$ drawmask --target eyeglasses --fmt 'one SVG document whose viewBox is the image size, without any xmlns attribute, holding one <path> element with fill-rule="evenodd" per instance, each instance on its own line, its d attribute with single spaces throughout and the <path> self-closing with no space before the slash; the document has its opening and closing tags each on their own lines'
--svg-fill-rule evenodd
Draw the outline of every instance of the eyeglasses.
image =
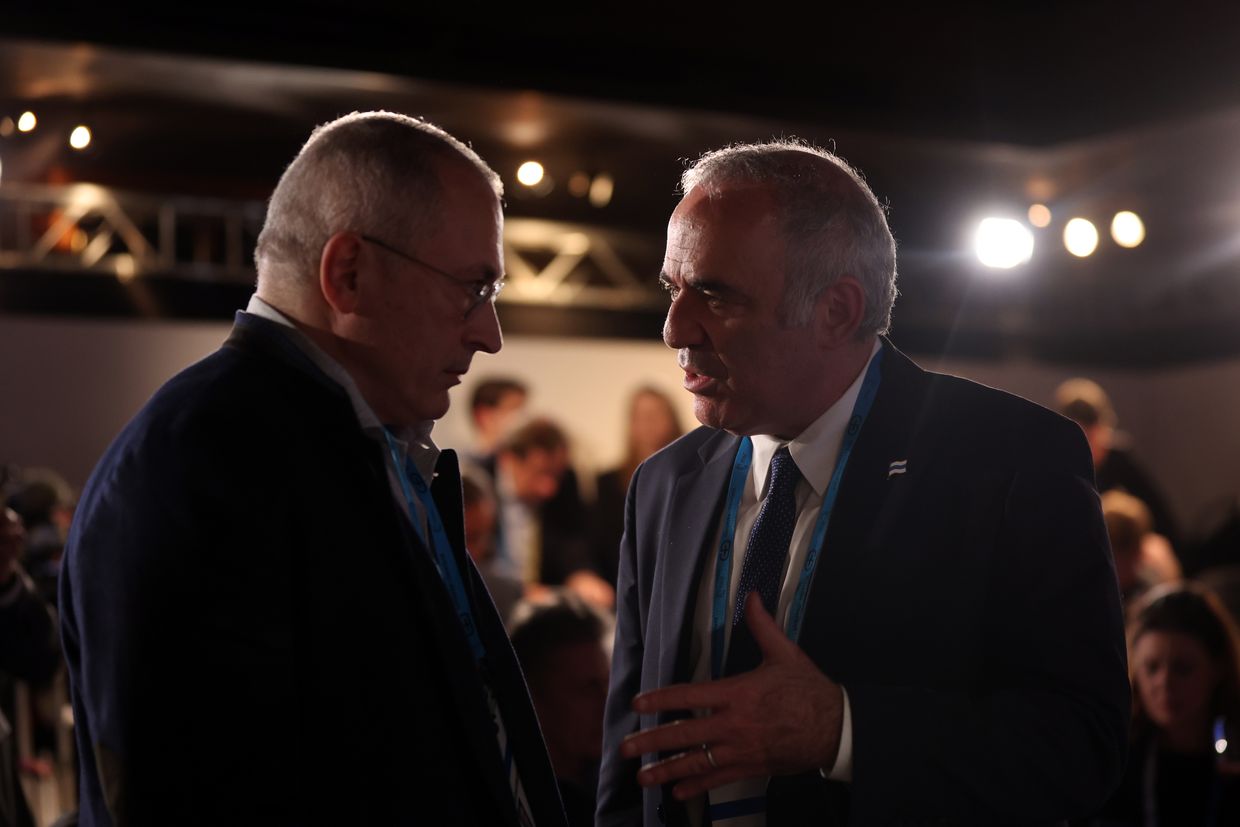
<svg viewBox="0 0 1240 827">
<path fill-rule="evenodd" d="M 496 279 L 462 280 L 445 271 L 400 250 L 376 238 L 360 233 L 360 238 L 406 260 L 449 280 L 469 294 L 470 302 L 464 312 L 465 318 L 487 301 L 494 302 L 506 283 L 506 278 L 502 275 Z"/>
</svg>

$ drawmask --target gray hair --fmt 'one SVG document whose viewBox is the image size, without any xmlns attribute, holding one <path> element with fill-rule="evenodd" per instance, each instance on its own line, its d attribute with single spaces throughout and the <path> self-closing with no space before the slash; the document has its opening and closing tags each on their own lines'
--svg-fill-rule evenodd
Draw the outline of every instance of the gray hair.
<svg viewBox="0 0 1240 827">
<path fill-rule="evenodd" d="M 865 312 L 858 335 L 885 334 L 890 327 L 891 310 L 896 294 L 896 246 L 882 206 L 857 170 L 829 151 L 794 139 L 754 144 L 735 144 L 705 154 L 685 170 L 680 183 L 684 195 L 695 187 L 703 187 L 709 196 L 732 184 L 763 186 L 770 190 L 780 208 L 783 233 L 788 244 L 788 266 L 780 320 L 789 327 L 807 324 L 814 304 L 824 290 L 846 274 L 857 278 L 865 294 Z M 853 186 L 841 185 L 840 173 L 844 174 Z"/>
<path fill-rule="evenodd" d="M 379 111 L 352 113 L 317 127 L 280 179 L 270 199 L 265 221 L 256 245 L 255 260 L 260 280 L 273 275 L 287 281 L 317 280 L 322 249 L 333 234 L 346 230 L 364 232 L 395 241 L 413 234 L 420 236 L 433 231 L 437 213 L 435 206 L 442 197 L 439 164 L 454 160 L 471 164 L 499 198 L 504 190 L 499 176 L 468 146 L 430 122 L 395 113 Z"/>
</svg>

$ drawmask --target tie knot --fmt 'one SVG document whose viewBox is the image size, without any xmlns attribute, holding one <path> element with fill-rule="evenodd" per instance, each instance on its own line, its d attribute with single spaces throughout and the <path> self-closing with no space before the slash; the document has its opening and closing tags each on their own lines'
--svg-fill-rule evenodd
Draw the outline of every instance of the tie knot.
<svg viewBox="0 0 1240 827">
<path fill-rule="evenodd" d="M 777 492 L 786 492 L 794 489 L 800 477 L 798 469 L 787 446 L 783 446 L 776 451 L 772 458 L 770 468 L 770 480 L 768 488 L 768 497 Z"/>
</svg>

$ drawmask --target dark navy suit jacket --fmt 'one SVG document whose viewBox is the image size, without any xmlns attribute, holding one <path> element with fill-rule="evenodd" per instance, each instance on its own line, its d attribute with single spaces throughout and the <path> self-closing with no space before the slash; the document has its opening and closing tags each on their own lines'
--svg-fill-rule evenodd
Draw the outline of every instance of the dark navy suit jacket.
<svg viewBox="0 0 1240 827">
<path fill-rule="evenodd" d="M 347 396 L 303 355 L 274 323 L 241 313 L 224 347 L 165 384 L 112 444 L 86 486 L 68 544 L 61 581 L 62 637 L 69 665 L 81 767 L 82 825 L 134 824 L 517 824 L 481 679 L 441 578 L 389 491 L 381 447 L 363 435 Z M 555 782 L 520 671 L 494 607 L 464 551 L 459 477 L 453 453 L 443 452 L 432 489 L 462 568 L 487 654 L 485 669 L 499 701 L 531 806 L 540 827 L 564 823 Z"/>
<path fill-rule="evenodd" d="M 847 688 L 853 724 L 853 782 L 825 782 L 817 772 L 773 778 L 768 788 L 768 824 L 976 824 L 1047 823 L 1094 810 L 1118 782 L 1124 764 L 1129 698 L 1119 596 L 1085 440 L 1078 426 L 1025 400 L 960 379 L 926 373 L 884 341 L 881 386 L 849 461 L 810 592 L 800 645 L 824 673 Z M 666 789 L 641 790 L 634 781 L 639 761 L 620 759 L 618 749 L 624 735 L 673 717 L 636 716 L 630 702 L 639 691 L 690 680 L 689 649 L 698 584 L 713 543 L 739 438 L 702 427 L 651 458 L 638 471 L 629 490 L 617 596 L 619 613 L 599 801 L 599 825 L 684 824 L 685 813 Z M 907 459 L 906 473 L 891 474 L 891 463 Z"/>
</svg>

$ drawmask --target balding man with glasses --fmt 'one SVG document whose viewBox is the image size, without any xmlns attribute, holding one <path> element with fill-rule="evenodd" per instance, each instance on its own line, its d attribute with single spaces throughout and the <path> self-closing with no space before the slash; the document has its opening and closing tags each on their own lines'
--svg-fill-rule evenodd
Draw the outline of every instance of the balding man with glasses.
<svg viewBox="0 0 1240 827">
<path fill-rule="evenodd" d="M 257 247 L 258 289 L 220 350 L 165 384 L 109 448 L 83 493 L 62 575 L 63 639 L 70 667 L 81 767 L 81 824 L 564 824 L 555 781 L 519 668 L 489 597 L 464 549 L 460 478 L 454 453 L 437 449 L 429 433 L 476 353 L 498 351 L 502 335 L 492 303 L 503 283 L 500 179 L 471 149 L 432 124 L 391 113 L 355 113 L 318 128 L 279 181 Z"/>
</svg>

